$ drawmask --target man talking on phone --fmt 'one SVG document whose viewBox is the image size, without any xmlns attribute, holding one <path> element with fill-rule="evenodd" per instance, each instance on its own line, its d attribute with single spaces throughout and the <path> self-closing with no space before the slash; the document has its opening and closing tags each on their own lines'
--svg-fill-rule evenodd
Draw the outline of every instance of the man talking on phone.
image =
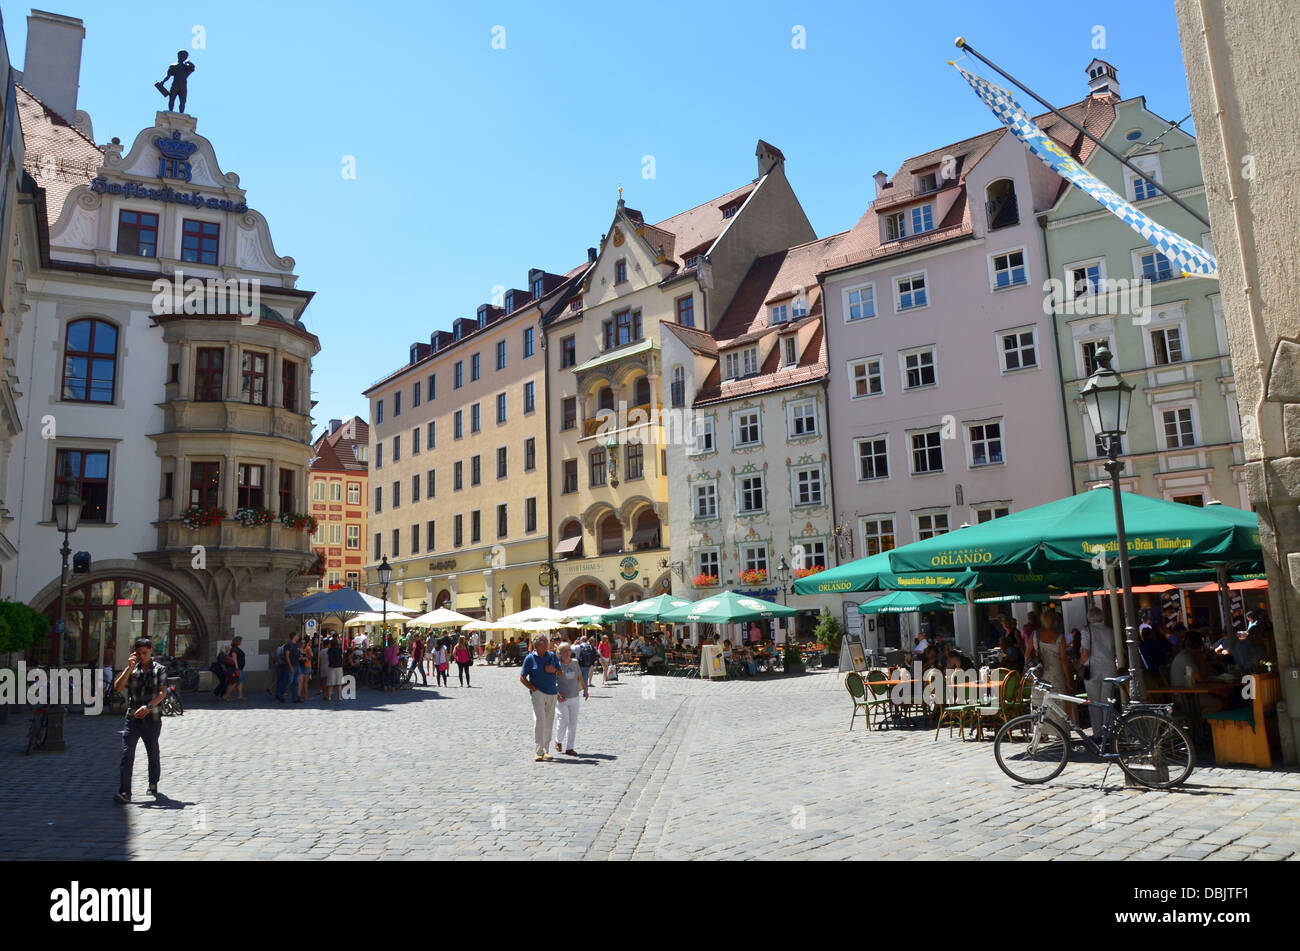
<svg viewBox="0 0 1300 951">
<path fill-rule="evenodd" d="M 114 681 L 114 690 L 126 693 L 127 710 L 124 728 L 119 790 L 113 797 L 116 803 L 125 804 L 130 802 L 132 773 L 137 743 L 143 739 L 148 759 L 149 793 L 157 797 L 161 769 L 160 765 L 159 742 L 161 719 L 158 707 L 167 694 L 166 667 L 152 659 L 152 641 L 144 636 L 135 640 L 133 650 L 122 673 Z"/>
</svg>

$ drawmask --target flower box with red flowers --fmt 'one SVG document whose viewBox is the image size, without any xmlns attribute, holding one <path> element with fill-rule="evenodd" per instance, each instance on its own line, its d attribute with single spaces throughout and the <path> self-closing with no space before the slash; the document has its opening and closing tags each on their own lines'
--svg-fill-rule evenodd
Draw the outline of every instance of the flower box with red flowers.
<svg viewBox="0 0 1300 951">
<path fill-rule="evenodd" d="M 181 521 L 186 528 L 192 531 L 196 531 L 204 527 L 216 525 L 226 518 L 227 512 L 219 506 L 202 506 L 195 504 L 185 509 L 181 514 Z"/>
<path fill-rule="evenodd" d="M 312 516 L 307 514 L 288 512 L 280 512 L 278 519 L 280 523 L 293 530 L 314 533 L 317 528 L 317 520 Z"/>
<path fill-rule="evenodd" d="M 701 573 L 694 578 L 693 583 L 695 587 L 709 587 L 716 586 L 719 580 L 718 576 L 705 573 Z"/>
<path fill-rule="evenodd" d="M 739 579 L 742 584 L 756 584 L 766 582 L 767 578 L 767 573 L 766 569 L 755 569 L 740 571 Z"/>
<path fill-rule="evenodd" d="M 794 576 L 797 580 L 820 572 L 825 570 L 825 566 L 821 565 L 814 565 L 804 568 L 795 569 Z"/>
</svg>

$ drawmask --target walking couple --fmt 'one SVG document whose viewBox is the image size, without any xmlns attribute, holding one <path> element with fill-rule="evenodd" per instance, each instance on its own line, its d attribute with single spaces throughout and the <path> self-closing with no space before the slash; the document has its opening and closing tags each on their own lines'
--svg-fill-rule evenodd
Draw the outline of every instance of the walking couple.
<svg viewBox="0 0 1300 951">
<path fill-rule="evenodd" d="M 548 639 L 541 635 L 533 641 L 533 649 L 524 660 L 519 681 L 530 690 L 534 717 L 535 762 L 554 759 L 549 749 L 556 731 L 555 750 L 574 757 L 580 701 L 588 698 L 587 680 L 568 642 L 561 644 L 558 655 L 551 651 Z M 556 722 L 557 711 L 559 718 L 558 728 Z"/>
</svg>

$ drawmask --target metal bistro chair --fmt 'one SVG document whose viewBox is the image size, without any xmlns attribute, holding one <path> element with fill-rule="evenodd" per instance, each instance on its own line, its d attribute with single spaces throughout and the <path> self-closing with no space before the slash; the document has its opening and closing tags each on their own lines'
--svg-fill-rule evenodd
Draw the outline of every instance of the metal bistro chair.
<svg viewBox="0 0 1300 951">
<path fill-rule="evenodd" d="M 873 725 L 888 721 L 892 712 L 892 702 L 890 694 L 890 688 L 887 682 L 890 678 L 885 670 L 874 668 L 866 672 L 865 682 L 870 695 Z"/>
<path fill-rule="evenodd" d="M 1018 676 L 1008 668 L 993 668 L 988 674 L 990 682 L 1001 684 L 996 689 L 996 694 L 991 698 L 984 698 L 992 702 L 981 702 L 976 708 L 974 717 L 977 728 L 977 739 L 983 740 L 983 729 L 985 722 L 995 722 L 1000 726 L 1011 718 L 1011 700 L 1019 689 Z"/>
<path fill-rule="evenodd" d="M 957 727 L 963 740 L 967 740 L 966 727 L 969 721 L 977 731 L 979 722 L 978 688 L 965 683 L 952 686 L 945 678 L 944 691 L 952 694 L 952 703 L 946 703 L 936 728 L 935 740 L 937 741 L 940 730 L 945 723 L 949 724 L 951 738 L 953 726 Z"/>
<path fill-rule="evenodd" d="M 888 697 L 880 698 L 872 691 L 868 689 L 861 675 L 856 672 L 851 672 L 846 675 L 845 685 L 852 698 L 854 706 L 850 726 L 850 732 L 855 724 L 857 715 L 861 713 L 867 718 L 869 730 L 876 717 L 876 711 L 886 712 L 888 705 Z"/>
</svg>

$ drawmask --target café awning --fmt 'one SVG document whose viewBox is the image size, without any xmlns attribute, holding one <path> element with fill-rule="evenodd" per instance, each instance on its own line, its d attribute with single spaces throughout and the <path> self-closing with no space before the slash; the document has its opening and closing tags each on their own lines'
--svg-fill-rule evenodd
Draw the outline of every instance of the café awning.
<svg viewBox="0 0 1300 951">
<path fill-rule="evenodd" d="M 581 548 L 583 539 L 581 534 L 577 534 L 561 540 L 557 545 L 554 552 L 555 556 L 559 558 L 565 558 L 575 553 Z"/>
</svg>

